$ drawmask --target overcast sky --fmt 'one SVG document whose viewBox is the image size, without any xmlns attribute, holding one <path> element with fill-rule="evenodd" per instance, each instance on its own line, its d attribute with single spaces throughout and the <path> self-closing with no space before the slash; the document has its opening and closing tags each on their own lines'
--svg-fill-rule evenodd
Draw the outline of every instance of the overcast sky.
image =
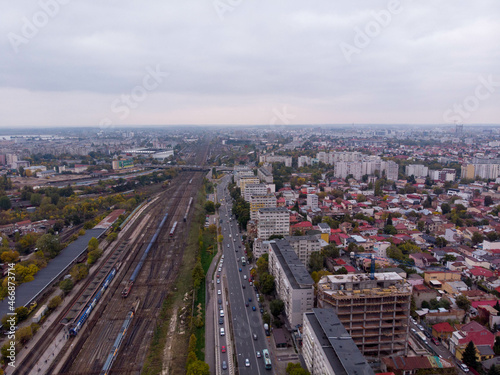
<svg viewBox="0 0 500 375">
<path fill-rule="evenodd" d="M 436 0 L 277 1 L 225 0 L 150 0 L 136 1 L 122 0 L 96 1 L 66 0 L 14 1 L 0 0 L 0 127 L 33 126 L 100 126 L 182 124 L 310 124 L 376 123 L 381 124 L 500 123 L 500 2 L 496 0 Z"/>
</svg>

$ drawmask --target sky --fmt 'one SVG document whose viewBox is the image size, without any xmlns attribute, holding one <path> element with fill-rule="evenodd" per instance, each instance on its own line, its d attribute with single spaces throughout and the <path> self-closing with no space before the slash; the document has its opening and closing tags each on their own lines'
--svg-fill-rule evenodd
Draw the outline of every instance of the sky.
<svg viewBox="0 0 500 375">
<path fill-rule="evenodd" d="M 103 2 L 74 0 L 0 1 L 4 5 L 0 14 L 0 128 L 63 126 L 98 126 L 102 128 L 124 125 L 219 125 L 378 124 L 500 124 L 500 4 L 499 0 L 425 0 L 287 1 L 213 0 L 146 0 L 142 1 L 110 0 Z"/>
</svg>

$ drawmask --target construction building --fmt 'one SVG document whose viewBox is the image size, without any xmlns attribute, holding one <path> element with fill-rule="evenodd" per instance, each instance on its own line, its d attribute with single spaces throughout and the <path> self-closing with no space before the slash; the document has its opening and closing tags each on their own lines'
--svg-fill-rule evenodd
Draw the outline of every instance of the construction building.
<svg viewBox="0 0 500 375">
<path fill-rule="evenodd" d="M 318 284 L 318 307 L 333 309 L 360 350 L 366 357 L 378 357 L 390 355 L 406 355 L 409 329 L 410 304 L 413 286 L 395 272 L 383 272 L 372 275 L 360 274 L 336 275 L 330 275 L 322 277 Z"/>
</svg>

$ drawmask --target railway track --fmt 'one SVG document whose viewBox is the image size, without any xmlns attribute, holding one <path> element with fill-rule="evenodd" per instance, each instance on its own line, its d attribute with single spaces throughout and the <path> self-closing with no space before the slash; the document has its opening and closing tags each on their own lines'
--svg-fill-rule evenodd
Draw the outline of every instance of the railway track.
<svg viewBox="0 0 500 375">
<path fill-rule="evenodd" d="M 122 318 L 130 308 L 136 298 L 140 296 L 141 303 L 113 367 L 112 373 L 139 374 L 156 324 L 156 320 L 164 300 L 168 295 L 168 289 L 175 277 L 176 271 L 180 265 L 183 247 L 181 245 L 187 237 L 188 223 L 182 221 L 190 197 L 195 196 L 202 180 L 202 174 L 198 172 L 183 173 L 176 187 L 160 201 L 151 214 L 150 224 L 140 246 L 140 251 L 136 251 L 133 260 L 124 260 L 128 271 L 120 273 L 120 281 L 113 284 L 104 300 L 103 305 L 99 307 L 86 328 L 58 373 L 77 374 L 88 374 L 99 373 L 112 345 L 112 341 L 123 322 Z M 168 209 L 169 215 L 167 221 L 148 257 L 127 299 L 121 299 L 121 290 L 153 233 L 160 218 Z M 169 231 L 175 221 L 179 222 L 173 239 L 169 237 Z M 188 183 L 193 178 L 193 184 Z"/>
</svg>

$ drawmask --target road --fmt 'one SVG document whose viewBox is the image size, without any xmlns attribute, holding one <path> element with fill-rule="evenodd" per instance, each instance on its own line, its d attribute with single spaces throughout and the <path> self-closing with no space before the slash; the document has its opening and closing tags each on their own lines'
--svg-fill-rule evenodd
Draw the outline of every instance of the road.
<svg viewBox="0 0 500 375">
<path fill-rule="evenodd" d="M 219 212 L 222 223 L 222 227 L 224 258 L 219 277 L 222 281 L 223 289 L 222 293 L 226 292 L 223 306 L 226 318 L 228 317 L 227 310 L 229 306 L 236 354 L 237 364 L 230 364 L 239 369 L 239 374 L 248 375 L 274 373 L 274 371 L 266 370 L 263 359 L 256 356 L 258 350 L 261 354 L 263 349 L 268 349 L 267 343 L 255 290 L 249 283 L 250 267 L 248 263 L 243 267 L 241 259 L 245 254 L 237 222 L 231 214 L 232 205 L 231 198 L 227 190 L 227 186 L 232 176 L 225 176 L 217 188 L 217 198 L 221 205 Z M 228 353 L 221 353 L 221 360 L 229 364 Z M 220 336 L 220 345 L 227 345 L 227 336 Z M 249 366 L 245 366 L 248 359 Z M 225 329 L 229 327 L 224 323 Z"/>
</svg>

